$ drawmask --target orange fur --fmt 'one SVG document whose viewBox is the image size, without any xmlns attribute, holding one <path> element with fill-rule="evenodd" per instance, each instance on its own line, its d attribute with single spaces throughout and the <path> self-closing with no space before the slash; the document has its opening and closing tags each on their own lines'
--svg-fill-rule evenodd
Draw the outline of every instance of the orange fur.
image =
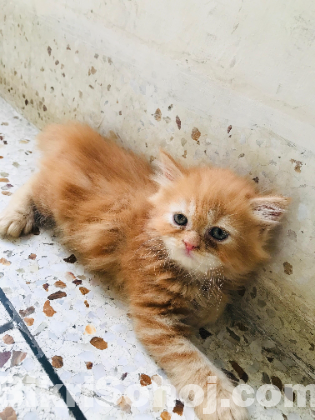
<svg viewBox="0 0 315 420">
<path fill-rule="evenodd" d="M 17 192 L 8 208 L 0 217 L 0 233 L 16 236 L 29 231 L 33 221 L 32 208 L 33 204 L 43 216 L 53 218 L 64 242 L 81 256 L 82 261 L 92 270 L 105 271 L 113 277 L 115 286 L 128 298 L 136 330 L 140 339 L 179 389 L 188 384 L 197 384 L 206 391 L 207 376 L 217 376 L 219 391 L 216 398 L 230 398 L 232 388 L 226 377 L 189 342 L 190 325 L 202 325 L 217 318 L 223 310 L 228 300 L 228 290 L 239 287 L 256 267 L 268 257 L 265 247 L 269 232 L 279 221 L 289 201 L 282 196 L 264 196 L 257 193 L 252 183 L 228 170 L 209 167 L 184 168 L 162 151 L 159 172 L 155 172 L 143 158 L 121 148 L 109 139 L 105 139 L 87 126 L 73 124 L 64 126 L 49 126 L 38 138 L 43 155 L 39 173 Z M 216 417 L 204 413 L 203 409 L 212 397 L 195 409 L 201 419 L 239 420 L 247 418 L 246 410 L 232 403 L 230 408 L 217 408 Z M 221 242 L 208 235 L 214 225 L 224 229 L 230 235 Z M 188 220 L 186 227 L 174 223 L 174 214 L 184 214 Z M 186 249 L 188 243 L 192 250 Z"/>
</svg>

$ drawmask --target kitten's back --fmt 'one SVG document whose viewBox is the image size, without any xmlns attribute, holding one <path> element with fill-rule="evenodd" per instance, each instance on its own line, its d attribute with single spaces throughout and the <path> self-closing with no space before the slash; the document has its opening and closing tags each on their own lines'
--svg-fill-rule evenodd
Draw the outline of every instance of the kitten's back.
<svg viewBox="0 0 315 420">
<path fill-rule="evenodd" d="M 152 169 L 146 160 L 130 151 L 123 149 L 116 144 L 109 138 L 104 138 L 89 126 L 77 123 L 70 123 L 66 125 L 52 125 L 47 127 L 38 137 L 38 143 L 39 147 L 44 153 L 44 164 L 53 159 L 58 159 L 59 165 L 59 169 L 63 170 L 65 166 L 73 166 L 92 176 L 102 175 L 102 178 L 111 181 L 117 180 L 130 184 L 134 182 L 144 183 L 152 173 Z"/>
<path fill-rule="evenodd" d="M 136 226 L 139 220 L 143 221 L 147 206 L 147 197 L 156 190 L 156 186 L 150 178 L 152 174 L 152 169 L 145 159 L 117 145 L 110 139 L 104 138 L 88 126 L 74 123 L 63 126 L 54 125 L 46 128 L 38 137 L 39 146 L 43 153 L 39 176 L 33 190 L 33 201 L 40 213 L 53 218 L 62 234 L 62 238 L 65 243 L 84 257 L 84 261 L 90 269 L 117 271 L 122 248 L 126 242 L 126 235 L 133 228 L 133 237 L 138 233 Z"/>
</svg>

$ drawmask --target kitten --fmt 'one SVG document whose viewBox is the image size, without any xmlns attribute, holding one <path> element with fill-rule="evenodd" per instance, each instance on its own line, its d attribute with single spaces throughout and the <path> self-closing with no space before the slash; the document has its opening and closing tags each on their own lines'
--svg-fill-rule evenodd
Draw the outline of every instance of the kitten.
<svg viewBox="0 0 315 420">
<path fill-rule="evenodd" d="M 161 151 L 159 171 L 155 172 L 143 158 L 121 148 L 111 140 L 103 138 L 89 127 L 77 123 L 63 126 L 50 126 L 38 136 L 39 146 L 43 152 L 39 172 L 14 194 L 8 206 L 0 216 L 0 234 L 16 237 L 30 232 L 34 224 L 34 208 L 44 216 L 54 219 L 63 241 L 77 253 L 89 269 L 107 272 L 114 281 L 114 285 L 128 299 L 136 333 L 149 352 L 164 370 L 178 390 L 189 384 L 196 384 L 204 390 L 205 399 L 195 410 L 200 419 L 243 420 L 248 418 L 246 409 L 238 406 L 231 398 L 233 388 L 227 377 L 208 360 L 189 340 L 191 325 L 199 327 L 217 319 L 228 301 L 228 292 L 241 286 L 257 266 L 268 258 L 265 246 L 270 232 L 279 222 L 290 200 L 282 196 L 258 194 L 251 182 L 226 169 L 207 167 L 184 168 L 166 153 Z M 208 377 L 217 377 L 216 396 L 207 386 Z M 230 399 L 230 408 L 221 407 L 221 399 Z M 216 413 L 212 414 L 210 407 L 216 407 Z"/>
</svg>

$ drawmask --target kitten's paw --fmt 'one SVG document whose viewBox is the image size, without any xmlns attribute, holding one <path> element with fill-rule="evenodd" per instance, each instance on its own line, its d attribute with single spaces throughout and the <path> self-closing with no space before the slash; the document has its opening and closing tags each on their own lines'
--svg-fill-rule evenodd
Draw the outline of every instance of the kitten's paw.
<svg viewBox="0 0 315 420">
<path fill-rule="evenodd" d="M 249 420 L 249 415 L 247 409 L 241 406 L 239 402 L 241 400 L 241 396 L 235 391 L 232 398 L 232 393 L 233 389 L 229 383 L 227 388 L 218 388 L 215 392 L 211 392 L 207 399 L 200 406 L 196 408 L 196 413 L 200 420 Z"/>
<path fill-rule="evenodd" d="M 32 230 L 34 223 L 34 215 L 32 207 L 27 207 L 18 209 L 9 205 L 0 215 L 0 236 L 7 236 L 18 237 L 22 234 L 28 234 Z"/>
<path fill-rule="evenodd" d="M 238 404 L 232 399 L 231 395 L 224 395 L 226 396 L 220 398 L 221 401 L 217 401 L 217 408 L 218 406 L 217 412 L 218 414 L 217 419 L 220 420 L 247 420 L 249 419 L 249 415 L 247 409 L 243 407 Z M 229 407 L 224 407 L 218 405 L 222 403 L 222 399 L 228 401 L 229 401 Z"/>
</svg>

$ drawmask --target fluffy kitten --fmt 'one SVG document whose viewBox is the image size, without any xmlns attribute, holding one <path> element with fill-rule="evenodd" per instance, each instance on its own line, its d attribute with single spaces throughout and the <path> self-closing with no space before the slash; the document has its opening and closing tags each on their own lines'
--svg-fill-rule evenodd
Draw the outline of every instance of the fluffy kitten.
<svg viewBox="0 0 315 420">
<path fill-rule="evenodd" d="M 195 408 L 200 419 L 243 420 L 248 418 L 247 411 L 230 400 L 230 408 L 221 407 L 221 399 L 230 399 L 233 388 L 229 381 L 188 339 L 191 329 L 190 325 L 201 326 L 216 319 L 222 312 L 228 300 L 228 291 L 244 284 L 245 278 L 269 256 L 264 248 L 270 230 L 280 221 L 289 200 L 277 195 L 268 196 L 258 194 L 252 183 L 228 170 L 210 167 L 185 168 L 161 151 L 160 169 L 156 174 L 143 158 L 121 148 L 109 139 L 105 139 L 86 125 L 72 124 L 64 126 L 51 126 L 39 135 L 39 146 L 43 152 L 39 172 L 14 194 L 8 207 L 0 216 L 0 234 L 16 237 L 30 232 L 34 223 L 34 206 L 43 216 L 53 218 L 64 242 L 76 252 L 90 269 L 107 272 L 115 279 L 114 284 L 128 299 L 137 335 L 149 352 L 166 372 L 179 391 L 187 384 L 197 384 L 205 393 L 205 401 Z M 217 395 L 207 388 L 207 378 L 217 376 Z M 208 414 L 204 408 L 216 405 L 216 413 Z"/>
</svg>

